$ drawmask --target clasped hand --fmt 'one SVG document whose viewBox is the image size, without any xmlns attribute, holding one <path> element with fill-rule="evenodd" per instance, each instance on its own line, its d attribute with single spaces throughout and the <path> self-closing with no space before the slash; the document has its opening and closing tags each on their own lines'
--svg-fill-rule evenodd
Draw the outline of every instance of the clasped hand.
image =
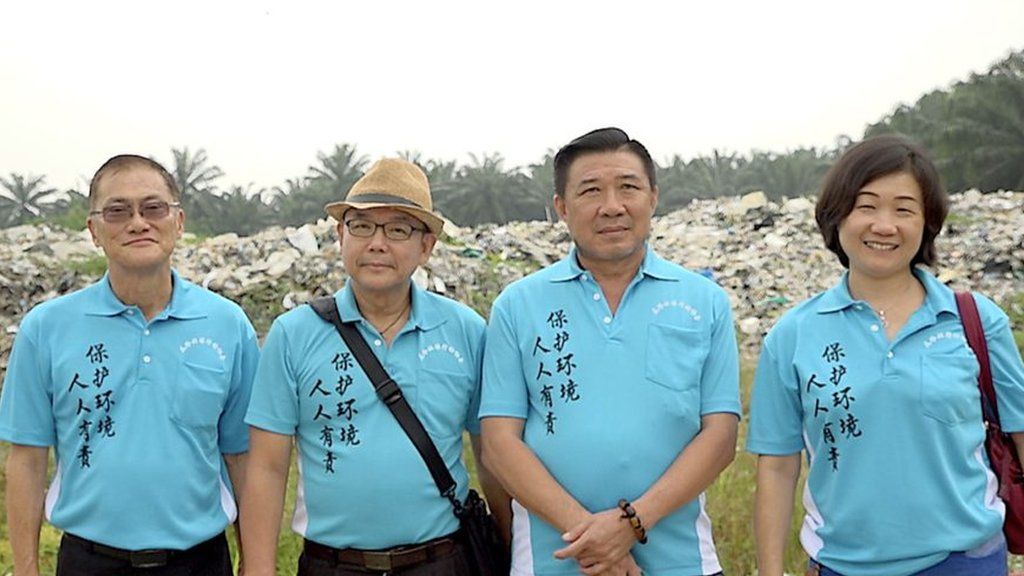
<svg viewBox="0 0 1024 576">
<path fill-rule="evenodd" d="M 554 556 L 559 559 L 574 559 L 579 565 L 582 573 L 589 576 L 614 575 L 640 576 L 641 571 L 630 553 L 631 548 L 636 542 L 636 537 L 628 522 L 623 519 L 621 510 L 615 508 L 591 515 L 562 535 L 563 540 L 570 544 L 554 552 Z"/>
</svg>

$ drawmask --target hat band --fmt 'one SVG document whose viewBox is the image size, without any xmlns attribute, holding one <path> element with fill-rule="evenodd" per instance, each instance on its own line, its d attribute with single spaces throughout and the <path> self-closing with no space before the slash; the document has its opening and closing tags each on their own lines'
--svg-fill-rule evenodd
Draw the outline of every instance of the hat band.
<svg viewBox="0 0 1024 576">
<path fill-rule="evenodd" d="M 374 193 L 360 194 L 346 199 L 350 203 L 372 203 L 393 204 L 410 206 L 423 209 L 421 205 L 413 201 L 403 197 L 388 194 Z"/>
</svg>

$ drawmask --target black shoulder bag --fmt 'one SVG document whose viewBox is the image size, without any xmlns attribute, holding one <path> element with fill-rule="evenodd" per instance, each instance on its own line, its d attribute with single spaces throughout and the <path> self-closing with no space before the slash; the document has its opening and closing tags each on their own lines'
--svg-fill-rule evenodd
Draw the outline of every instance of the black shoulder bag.
<svg viewBox="0 0 1024 576">
<path fill-rule="evenodd" d="M 333 325 L 372 383 L 379 399 L 386 405 L 421 456 L 438 488 L 440 495 L 448 499 L 459 522 L 465 540 L 467 559 L 477 576 L 506 576 L 510 570 L 509 551 L 498 534 L 493 516 L 488 512 L 485 502 L 475 490 L 470 489 L 465 503 L 459 501 L 456 495 L 456 484 L 434 444 L 397 384 L 387 373 L 354 325 L 342 322 L 334 297 L 322 297 L 311 300 L 310 305 L 318 316 Z"/>
</svg>

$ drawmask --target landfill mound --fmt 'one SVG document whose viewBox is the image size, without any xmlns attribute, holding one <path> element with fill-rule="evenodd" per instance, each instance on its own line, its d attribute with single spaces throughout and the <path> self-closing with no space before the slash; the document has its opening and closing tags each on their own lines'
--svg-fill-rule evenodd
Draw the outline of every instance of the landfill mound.
<svg viewBox="0 0 1024 576">
<path fill-rule="evenodd" d="M 693 201 L 685 208 L 654 218 L 651 244 L 665 258 L 708 275 L 726 289 L 731 298 L 742 352 L 749 358 L 757 354 L 762 336 L 786 308 L 832 285 L 843 271 L 835 256 L 825 249 L 813 219 L 813 198 L 794 198 L 775 203 L 757 191 L 746 196 Z M 270 228 L 248 238 L 227 234 L 201 240 L 187 234 L 175 252 L 175 266 L 183 276 L 241 304 L 263 336 L 275 316 L 316 296 L 335 292 L 345 281 L 333 221 L 323 220 L 297 228 Z M 570 247 L 570 237 L 563 223 L 527 222 L 460 228 L 448 223 L 429 263 L 413 276 L 418 285 L 469 304 L 486 316 L 491 301 L 505 285 L 564 256 Z M 949 219 L 937 242 L 940 260 L 937 275 L 955 289 L 974 289 L 1003 304 L 1024 290 L 1024 192 L 981 193 L 970 191 L 953 195 Z M 103 270 L 102 253 L 92 244 L 87 231 L 76 233 L 35 225 L 0 230 L 0 369 L 4 369 L 20 319 L 35 304 L 95 282 Z"/>
</svg>

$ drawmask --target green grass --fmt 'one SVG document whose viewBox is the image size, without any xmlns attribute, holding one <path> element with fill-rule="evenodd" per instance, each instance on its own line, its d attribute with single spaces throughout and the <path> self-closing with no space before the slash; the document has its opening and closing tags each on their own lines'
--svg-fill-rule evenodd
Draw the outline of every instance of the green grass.
<svg viewBox="0 0 1024 576">
<path fill-rule="evenodd" d="M 968 215 L 955 212 L 950 212 L 945 219 L 945 223 L 948 227 L 950 225 L 969 226 L 980 222 L 983 218 L 973 215 Z"/>
<path fill-rule="evenodd" d="M 51 224 L 73 232 L 81 231 L 85 229 L 89 209 L 87 205 L 80 205 L 66 210 L 60 213 L 47 218 L 46 221 Z"/>
<path fill-rule="evenodd" d="M 747 433 L 747 418 L 740 421 L 736 458 L 729 468 L 723 472 L 707 492 L 707 502 L 708 514 L 711 519 L 716 546 L 725 574 L 745 576 L 756 573 L 756 550 L 754 541 L 752 516 L 756 479 L 756 458 L 744 450 Z M 803 509 L 800 496 L 804 483 L 803 473 L 798 485 L 792 524 L 786 551 L 785 569 L 788 574 L 804 574 L 806 559 L 796 536 L 803 518 Z M 741 401 L 743 414 L 749 414 L 749 400 L 753 377 L 754 363 L 742 365 L 741 374 Z"/>
<path fill-rule="evenodd" d="M 93 276 L 98 278 L 104 274 L 107 268 L 107 261 L 105 255 L 97 255 L 89 257 L 77 258 L 69 261 L 66 266 L 73 271 L 88 276 Z"/>
</svg>

